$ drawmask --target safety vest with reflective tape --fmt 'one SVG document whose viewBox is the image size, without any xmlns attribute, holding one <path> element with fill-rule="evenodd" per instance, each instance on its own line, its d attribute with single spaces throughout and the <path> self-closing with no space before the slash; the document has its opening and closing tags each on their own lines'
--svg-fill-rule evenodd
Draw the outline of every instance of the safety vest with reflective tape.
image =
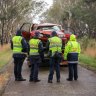
<svg viewBox="0 0 96 96">
<path fill-rule="evenodd" d="M 40 40 L 38 39 L 32 39 L 29 41 L 30 49 L 30 55 L 39 55 L 38 49 L 39 51 L 38 45 L 40 42 Z"/>
<path fill-rule="evenodd" d="M 79 51 L 79 47 L 80 47 L 79 43 L 74 41 L 69 41 L 69 42 L 71 46 L 69 48 L 69 54 L 70 52 L 74 52 L 81 53 Z"/>
<path fill-rule="evenodd" d="M 55 36 L 51 38 L 49 38 L 50 46 L 49 44 L 49 49 L 52 53 L 52 57 L 54 55 L 56 51 L 60 53 L 61 53 L 62 49 L 61 50 L 62 46 L 62 41 L 59 37 Z"/>
<path fill-rule="evenodd" d="M 13 53 L 22 53 L 22 43 L 21 45 L 22 37 L 20 36 L 15 36 L 12 38 L 13 46 Z"/>
<path fill-rule="evenodd" d="M 64 59 L 67 60 L 67 56 L 69 52 L 71 54 L 78 53 L 78 57 L 79 56 L 81 49 L 80 48 L 80 44 L 78 42 L 74 41 L 68 41 L 67 45 L 65 46 L 64 55 Z"/>
</svg>

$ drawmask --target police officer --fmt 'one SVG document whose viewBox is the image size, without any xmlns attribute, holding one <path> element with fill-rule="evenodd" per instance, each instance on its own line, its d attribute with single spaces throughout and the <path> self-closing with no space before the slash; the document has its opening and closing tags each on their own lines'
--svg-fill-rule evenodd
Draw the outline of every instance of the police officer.
<svg viewBox="0 0 96 96">
<path fill-rule="evenodd" d="M 13 37 L 11 43 L 11 48 L 13 51 L 14 65 L 14 69 L 15 81 L 25 81 L 27 80 L 23 78 L 21 73 L 22 71 L 22 66 L 26 56 L 25 52 L 26 54 L 27 50 L 27 45 L 26 41 L 22 36 L 22 31 L 20 30 L 18 30 L 16 34 L 17 35 Z"/>
<path fill-rule="evenodd" d="M 68 61 L 69 74 L 69 78 L 68 76 L 67 81 L 72 81 L 74 77 L 74 80 L 77 80 L 78 78 L 78 74 L 77 69 L 78 59 L 80 52 L 81 48 L 80 50 L 80 44 L 76 41 L 76 37 L 73 33 L 71 36 L 70 34 L 70 38 L 66 46 L 65 47 L 64 55 L 64 59 Z"/>
<path fill-rule="evenodd" d="M 49 49 L 50 55 L 50 70 L 48 78 L 48 83 L 52 83 L 53 76 L 54 72 L 54 66 L 56 71 L 57 82 L 60 82 L 60 67 L 61 57 L 62 45 L 62 41 L 58 36 L 57 38 L 57 34 L 54 30 L 52 33 L 52 37 L 50 38 L 49 39 L 47 43 L 47 49 Z"/>
<path fill-rule="evenodd" d="M 41 53 L 43 49 L 43 45 L 41 41 L 42 40 L 37 39 L 39 38 L 39 32 L 35 32 L 35 36 L 31 39 L 30 39 L 29 43 L 30 49 L 30 53 L 29 51 L 30 56 L 31 70 L 29 82 L 33 82 L 31 81 L 36 82 L 40 82 L 39 78 L 38 80 L 38 75 L 39 65 L 41 61 L 40 54 Z"/>
</svg>

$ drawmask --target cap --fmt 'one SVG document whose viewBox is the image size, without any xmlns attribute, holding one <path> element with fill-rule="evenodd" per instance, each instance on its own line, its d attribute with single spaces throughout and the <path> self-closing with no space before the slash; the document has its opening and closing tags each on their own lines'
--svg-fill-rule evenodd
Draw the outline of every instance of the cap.
<svg viewBox="0 0 96 96">
<path fill-rule="evenodd" d="M 36 31 L 35 33 L 35 37 L 39 37 L 40 32 Z"/>
<path fill-rule="evenodd" d="M 53 36 L 57 36 L 57 35 L 56 31 L 53 31 L 51 35 Z"/>
</svg>

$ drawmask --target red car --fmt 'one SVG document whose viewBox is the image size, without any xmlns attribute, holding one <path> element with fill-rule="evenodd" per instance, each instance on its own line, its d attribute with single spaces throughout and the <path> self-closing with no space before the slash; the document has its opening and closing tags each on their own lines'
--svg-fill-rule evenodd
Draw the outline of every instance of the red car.
<svg viewBox="0 0 96 96">
<path fill-rule="evenodd" d="M 68 36 L 71 36 L 67 34 L 67 36 L 64 32 L 64 30 L 63 30 L 61 25 L 57 24 L 48 23 L 40 24 L 33 24 L 31 27 L 31 24 L 27 23 L 25 23 L 21 26 L 20 31 L 21 29 L 23 33 L 22 34 L 24 38 L 25 36 L 26 40 L 28 40 L 33 37 L 35 32 L 37 31 L 40 32 L 40 37 L 39 38 L 42 42 L 44 47 L 46 47 L 46 43 L 49 37 L 50 39 L 52 31 L 56 31 L 59 38 L 60 37 L 62 40 L 63 47 L 62 52 L 62 56 L 64 52 L 64 48 L 66 41 L 67 43 Z M 44 57 L 45 61 L 50 59 L 48 57 L 48 53 L 46 50 L 44 53 Z M 67 64 L 66 61 L 63 60 L 61 63 L 62 64 L 60 65 Z"/>
</svg>

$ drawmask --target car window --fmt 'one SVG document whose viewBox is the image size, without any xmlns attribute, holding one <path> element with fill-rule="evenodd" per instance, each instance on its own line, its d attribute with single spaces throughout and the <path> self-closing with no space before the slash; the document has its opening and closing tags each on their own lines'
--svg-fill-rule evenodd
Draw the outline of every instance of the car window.
<svg viewBox="0 0 96 96">
<path fill-rule="evenodd" d="M 38 25 L 37 30 L 49 30 L 56 31 L 60 31 L 60 28 L 57 26 L 39 26 Z"/>
<path fill-rule="evenodd" d="M 60 28 L 58 26 L 54 26 L 52 27 L 54 31 L 60 31 Z"/>
</svg>

